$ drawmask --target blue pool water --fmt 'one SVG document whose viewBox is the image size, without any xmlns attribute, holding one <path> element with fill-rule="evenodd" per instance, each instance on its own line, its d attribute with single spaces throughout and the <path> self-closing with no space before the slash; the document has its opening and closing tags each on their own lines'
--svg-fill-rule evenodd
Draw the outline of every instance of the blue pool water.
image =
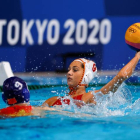
<svg viewBox="0 0 140 140">
<path fill-rule="evenodd" d="M 80 109 L 73 105 L 67 106 L 63 105 L 60 109 L 67 112 L 46 111 L 41 113 L 39 116 L 33 116 L 12 118 L 0 119 L 0 140 L 26 140 L 30 139 L 37 140 L 35 139 L 46 140 L 53 140 L 51 139 L 58 140 L 80 140 L 90 139 L 99 140 L 121 140 L 125 139 L 129 140 L 136 140 L 140 139 L 140 86 L 129 85 L 123 84 L 115 94 L 110 93 L 110 94 L 104 96 L 100 95 L 95 98 L 98 100 L 97 106 L 85 106 Z M 31 90 L 31 105 L 37 106 L 41 105 L 44 101 L 50 97 L 55 96 L 60 96 L 65 95 L 67 88 L 66 86 L 59 86 L 57 87 L 52 87 L 41 89 L 35 90 Z M 29 85 L 36 84 L 45 84 L 47 83 L 51 85 L 55 85 L 66 84 L 66 77 L 40 77 L 36 78 L 32 77 L 22 77 Z M 95 80 L 98 80 L 93 83 L 100 82 L 105 83 L 109 81 L 112 77 L 101 77 Z M 91 87 L 87 88 L 87 91 L 90 91 L 102 88 L 99 86 Z M 4 103 L 0 97 L 0 108 L 6 107 L 5 103 Z M 134 82 L 139 80 L 138 78 L 134 79 L 130 79 Z"/>
</svg>

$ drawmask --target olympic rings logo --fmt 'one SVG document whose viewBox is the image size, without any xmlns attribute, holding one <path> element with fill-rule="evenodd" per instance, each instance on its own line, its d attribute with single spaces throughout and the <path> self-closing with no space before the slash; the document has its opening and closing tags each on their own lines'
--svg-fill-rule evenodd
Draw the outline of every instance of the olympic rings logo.
<svg viewBox="0 0 140 140">
<path fill-rule="evenodd" d="M 137 31 L 137 30 L 131 27 L 129 28 L 129 32 L 134 33 Z"/>
</svg>

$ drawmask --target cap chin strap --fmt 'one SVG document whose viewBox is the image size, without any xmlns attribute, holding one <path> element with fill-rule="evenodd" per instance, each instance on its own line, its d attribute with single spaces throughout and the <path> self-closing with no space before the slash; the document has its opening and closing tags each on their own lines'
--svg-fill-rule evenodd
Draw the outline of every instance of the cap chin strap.
<svg viewBox="0 0 140 140">
<path fill-rule="evenodd" d="M 88 85 L 86 84 L 78 84 L 78 86 L 83 86 L 88 87 Z"/>
<path fill-rule="evenodd" d="M 78 85 L 73 87 L 69 87 L 70 92 L 67 94 L 72 95 L 76 94 L 77 88 L 77 87 L 82 86 L 87 87 L 89 85 L 85 84 L 80 84 Z"/>
<path fill-rule="evenodd" d="M 81 84 L 82 81 L 85 73 L 85 62 L 81 59 L 77 59 L 79 60 L 83 63 L 84 67 L 82 76 L 77 86 L 83 86 L 87 87 L 89 85 L 85 84 Z"/>
<path fill-rule="evenodd" d="M 77 89 L 76 88 L 78 87 L 69 87 L 70 92 L 67 94 L 72 95 L 76 94 Z"/>
</svg>

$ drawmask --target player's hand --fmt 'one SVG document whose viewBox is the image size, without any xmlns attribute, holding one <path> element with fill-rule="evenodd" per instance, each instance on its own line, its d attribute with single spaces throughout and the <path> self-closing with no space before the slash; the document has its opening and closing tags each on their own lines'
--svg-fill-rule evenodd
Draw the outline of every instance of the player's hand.
<svg viewBox="0 0 140 140">
<path fill-rule="evenodd" d="M 86 104 L 82 101 L 76 100 L 72 101 L 74 102 L 74 104 L 78 105 L 76 106 L 80 108 Z"/>
</svg>

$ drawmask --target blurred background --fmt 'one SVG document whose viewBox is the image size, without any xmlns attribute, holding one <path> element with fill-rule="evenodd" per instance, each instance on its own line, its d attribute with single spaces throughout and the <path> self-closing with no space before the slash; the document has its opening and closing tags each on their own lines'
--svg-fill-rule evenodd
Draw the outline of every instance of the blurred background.
<svg viewBox="0 0 140 140">
<path fill-rule="evenodd" d="M 70 62 L 77 58 L 82 57 L 94 60 L 97 64 L 98 70 L 118 70 L 131 59 L 135 55 L 135 51 L 131 49 L 126 45 L 124 37 L 127 28 L 132 24 L 140 21 L 140 13 L 139 9 L 140 1 L 138 0 L 115 0 L 117 1 L 109 0 L 47 0 L 11 0 L 4 0 L 0 2 L 0 61 L 9 61 L 11 65 L 12 69 L 14 73 L 19 72 L 65 72 Z"/>
</svg>

